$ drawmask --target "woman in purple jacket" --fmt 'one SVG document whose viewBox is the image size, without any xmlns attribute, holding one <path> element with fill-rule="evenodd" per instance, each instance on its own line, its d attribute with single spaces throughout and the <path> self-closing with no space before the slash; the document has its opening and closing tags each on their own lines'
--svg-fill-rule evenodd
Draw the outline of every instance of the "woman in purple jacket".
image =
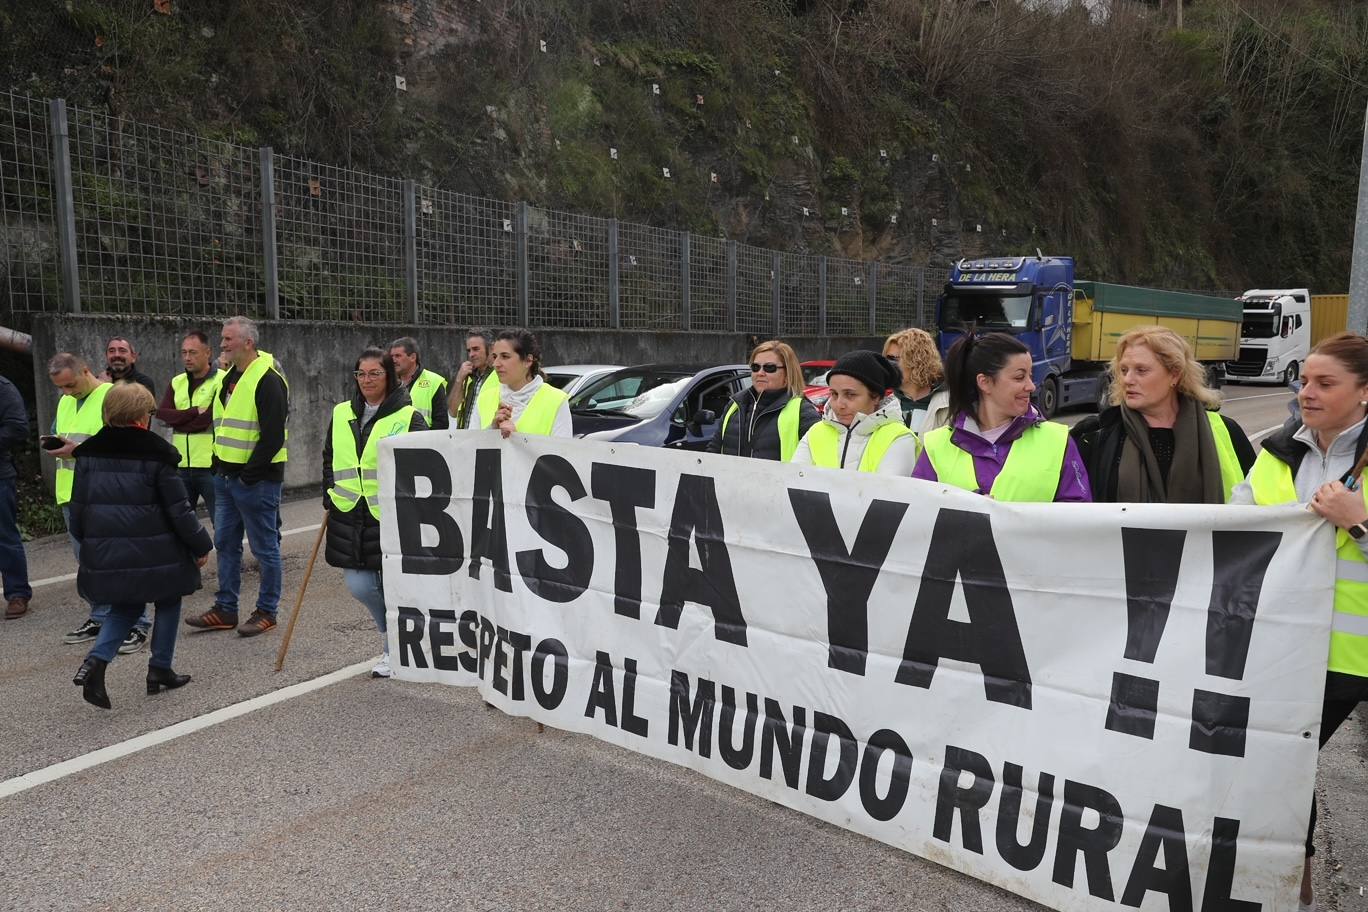
<svg viewBox="0 0 1368 912">
<path fill-rule="evenodd" d="M 1003 332 L 976 336 L 966 333 L 947 352 L 945 370 L 950 400 L 951 423 L 925 435 L 923 450 L 912 477 L 945 483 L 1004 501 L 1027 502 L 1091 502 L 1091 490 L 1086 470 L 1065 425 L 1045 421 L 1034 409 L 1030 399 L 1034 389 L 1031 353 L 1019 340 Z"/>
</svg>

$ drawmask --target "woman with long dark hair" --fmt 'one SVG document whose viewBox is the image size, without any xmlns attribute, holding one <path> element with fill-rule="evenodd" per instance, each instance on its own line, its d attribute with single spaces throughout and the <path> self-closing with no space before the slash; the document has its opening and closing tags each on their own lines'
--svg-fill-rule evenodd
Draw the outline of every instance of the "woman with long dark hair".
<svg viewBox="0 0 1368 912">
<path fill-rule="evenodd" d="M 913 477 L 949 484 L 1005 501 L 1028 502 L 1074 501 L 1085 502 L 1092 500 L 1087 473 L 1065 425 L 1045 421 L 1032 405 L 1032 360 L 1029 349 L 1015 337 L 1001 332 L 978 336 L 966 333 L 949 349 L 945 365 L 951 417 L 950 423 L 927 434 Z"/>
<path fill-rule="evenodd" d="M 497 427 L 505 438 L 514 433 L 572 438 L 573 432 L 567 397 L 563 392 L 545 381 L 540 344 L 535 335 L 526 329 L 507 329 L 498 334 L 491 350 L 491 361 L 499 382 L 485 382 L 476 403 L 477 419 L 470 426 L 480 429 Z"/>
</svg>

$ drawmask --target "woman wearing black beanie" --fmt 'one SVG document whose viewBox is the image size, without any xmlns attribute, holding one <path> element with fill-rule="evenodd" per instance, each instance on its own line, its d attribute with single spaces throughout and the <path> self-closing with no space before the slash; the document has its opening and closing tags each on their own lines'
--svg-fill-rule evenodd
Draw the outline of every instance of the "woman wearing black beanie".
<svg viewBox="0 0 1368 912">
<path fill-rule="evenodd" d="M 804 437 L 792 459 L 793 463 L 874 473 L 910 476 L 916 463 L 917 451 L 916 436 L 903 424 L 901 407 L 889 391 L 901 383 L 901 373 L 880 353 L 858 349 L 842 356 L 827 375 L 831 392 L 821 422 L 813 426 Z"/>
</svg>

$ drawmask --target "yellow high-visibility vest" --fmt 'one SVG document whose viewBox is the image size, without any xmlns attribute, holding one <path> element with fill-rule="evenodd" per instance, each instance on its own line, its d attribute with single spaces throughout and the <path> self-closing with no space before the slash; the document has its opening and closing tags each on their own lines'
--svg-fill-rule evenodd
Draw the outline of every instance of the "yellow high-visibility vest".
<svg viewBox="0 0 1368 912">
<path fill-rule="evenodd" d="M 781 410 L 778 419 L 778 430 L 781 448 L 780 460 L 784 462 L 790 462 L 801 440 L 800 427 L 800 416 L 802 397 L 794 395 Z M 731 419 L 739 412 L 739 405 L 733 401 L 724 416 L 722 424 L 722 438 L 724 442 L 727 428 Z"/>
<path fill-rule="evenodd" d="M 273 355 L 258 350 L 258 356 L 241 375 L 225 408 L 219 395 L 214 396 L 213 424 L 214 430 L 213 454 L 222 462 L 242 465 L 246 463 L 260 438 L 260 427 L 255 400 L 255 390 L 262 377 L 269 371 L 275 371 L 288 388 L 288 383 L 276 367 Z M 283 463 L 287 461 L 287 446 L 284 442 L 272 459 L 271 463 Z M 285 435 L 288 442 L 288 428 Z"/>
<path fill-rule="evenodd" d="M 102 412 L 104 399 L 113 384 L 105 381 L 81 399 L 65 394 L 59 400 L 56 417 L 55 435 L 78 445 L 101 430 L 104 425 Z M 71 500 L 76 460 L 73 456 L 59 460 L 55 476 L 55 488 L 56 502 L 60 507 Z"/>
<path fill-rule="evenodd" d="M 376 519 L 380 518 L 378 467 L 378 447 L 380 440 L 408 432 L 416 409 L 411 406 L 405 406 L 388 415 L 374 420 L 371 431 L 360 454 L 356 450 L 356 424 L 358 420 L 349 401 L 337 405 L 333 412 L 331 428 L 333 486 L 327 491 L 333 503 L 341 512 L 349 512 L 364 499 L 370 512 Z"/>
<path fill-rule="evenodd" d="M 187 410 L 191 408 L 202 408 L 208 410 L 212 416 L 214 399 L 218 394 L 225 371 L 211 368 L 209 375 L 196 388 L 192 397 L 189 392 L 189 374 L 182 372 L 171 379 L 174 407 L 179 410 Z M 172 432 L 172 442 L 181 456 L 180 468 L 208 468 L 212 466 L 213 448 L 213 427 L 207 430 L 191 434 Z"/>
<path fill-rule="evenodd" d="M 872 433 L 861 457 L 857 471 L 870 473 L 877 472 L 884 458 L 895 441 L 903 436 L 912 436 L 913 432 L 899 422 L 892 422 L 881 426 Z M 824 421 L 810 428 L 806 437 L 814 465 L 827 468 L 840 468 L 839 443 L 843 433 L 830 423 Z"/>
<path fill-rule="evenodd" d="M 569 398 L 562 390 L 543 382 L 515 423 L 515 430 L 519 433 L 531 435 L 550 435 L 561 404 Z M 491 427 L 494 415 L 498 408 L 500 384 L 492 376 L 479 395 L 479 411 L 482 429 Z M 486 403 L 486 393 L 492 386 L 493 392 L 491 401 Z"/>
<path fill-rule="evenodd" d="M 1328 670 L 1368 678 L 1368 563 L 1356 541 L 1344 530 L 1336 529 L 1336 579 L 1328 663 Z M 1260 452 L 1248 477 L 1257 504 L 1268 505 L 1295 503 L 1298 499 L 1291 467 L 1265 449 Z"/>
<path fill-rule="evenodd" d="M 1045 421 L 1033 425 L 1012 443 L 1007 459 L 988 493 L 996 500 L 1011 502 L 1052 502 L 1057 491 L 1068 442 L 1068 427 L 1059 423 Z M 972 455 L 959 447 L 952 441 L 953 425 L 947 425 L 930 432 L 925 437 L 925 452 L 940 481 L 971 492 L 979 489 Z"/>
<path fill-rule="evenodd" d="M 446 379 L 436 372 L 424 369 L 413 381 L 409 389 L 410 399 L 415 409 L 430 427 L 432 423 L 432 406 L 433 400 L 438 391 L 447 385 Z"/>
</svg>

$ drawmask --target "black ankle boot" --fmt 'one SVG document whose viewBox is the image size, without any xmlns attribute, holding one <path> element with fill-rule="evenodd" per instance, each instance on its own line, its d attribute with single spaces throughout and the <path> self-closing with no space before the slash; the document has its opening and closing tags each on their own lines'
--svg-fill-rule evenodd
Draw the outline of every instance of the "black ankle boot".
<svg viewBox="0 0 1368 912">
<path fill-rule="evenodd" d="M 108 663 L 104 660 L 92 657 L 87 657 L 73 679 L 73 683 L 82 687 L 82 696 L 85 701 L 100 708 L 111 709 L 111 704 L 105 686 L 105 673 Z"/>
<path fill-rule="evenodd" d="M 149 665 L 146 681 L 148 694 L 157 694 L 162 688 L 169 689 L 175 689 L 181 687 L 190 682 L 191 676 L 187 674 L 178 674 L 171 669 Z"/>
</svg>

